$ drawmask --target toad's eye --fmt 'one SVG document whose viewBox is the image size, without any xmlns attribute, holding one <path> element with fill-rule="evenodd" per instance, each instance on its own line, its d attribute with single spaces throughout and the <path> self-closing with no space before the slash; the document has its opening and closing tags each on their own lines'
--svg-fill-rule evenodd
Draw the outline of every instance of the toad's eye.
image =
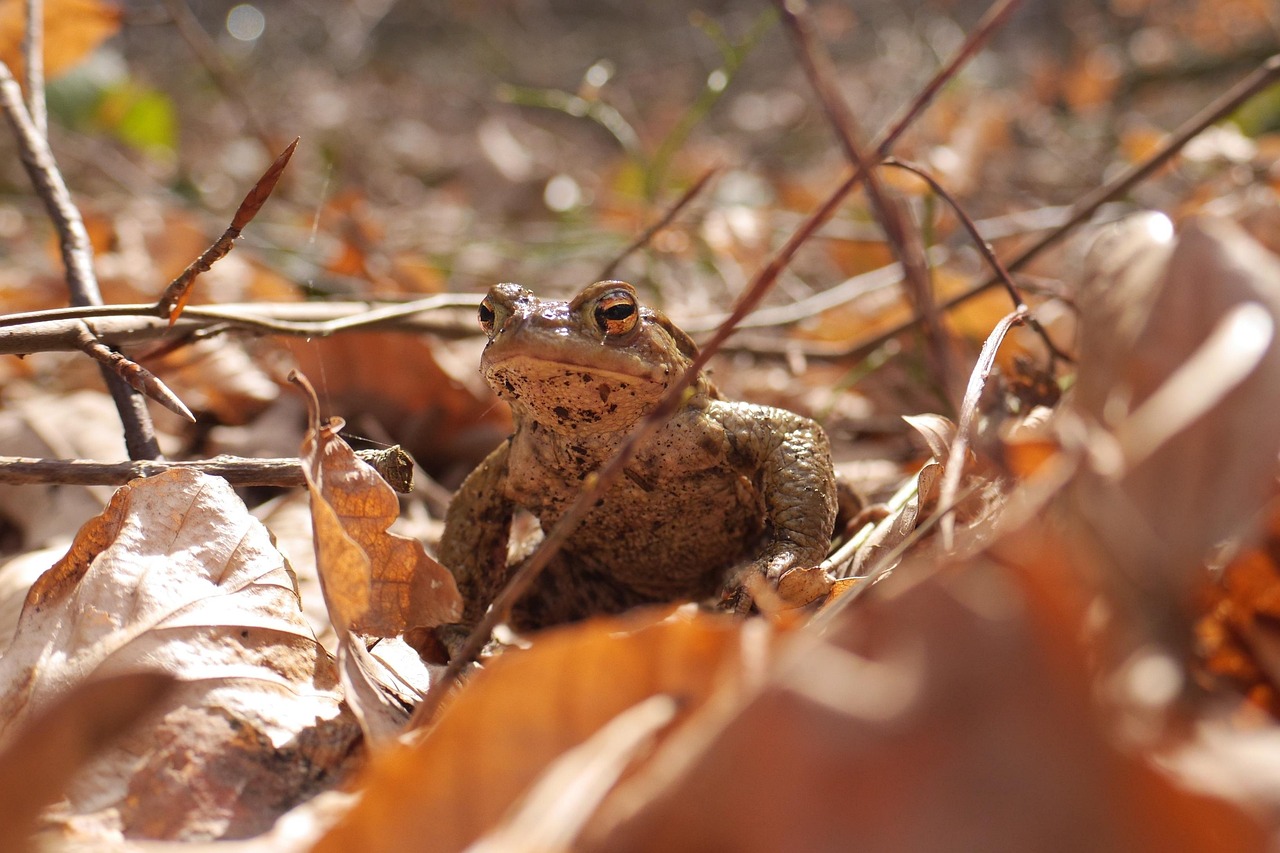
<svg viewBox="0 0 1280 853">
<path fill-rule="evenodd" d="M 478 317 L 481 328 L 486 335 L 491 335 L 493 330 L 495 318 L 495 313 L 490 299 L 487 296 L 482 302 L 479 308 Z"/>
<path fill-rule="evenodd" d="M 638 307 L 633 295 L 625 291 L 615 291 L 605 295 L 597 302 L 594 312 L 595 319 L 602 332 L 608 337 L 613 337 L 626 334 L 635 328 L 639 315 Z"/>
</svg>

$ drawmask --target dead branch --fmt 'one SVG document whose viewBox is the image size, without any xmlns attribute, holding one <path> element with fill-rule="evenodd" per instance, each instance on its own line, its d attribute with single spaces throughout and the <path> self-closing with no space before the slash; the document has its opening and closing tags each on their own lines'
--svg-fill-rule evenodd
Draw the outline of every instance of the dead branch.
<svg viewBox="0 0 1280 853">
<path fill-rule="evenodd" d="M 1257 69 L 1184 123 L 1144 160 L 1133 165 L 1107 183 L 1078 200 L 1072 207 L 1066 221 L 1029 246 L 1007 263 L 1007 270 L 1014 273 L 1047 249 L 1057 244 L 1093 215 L 1104 204 L 1127 192 L 1171 159 L 1192 139 L 1233 112 L 1280 80 L 1280 53 L 1270 57 Z M 884 332 L 850 347 L 848 355 L 861 356 L 871 352 L 915 326 L 922 318 L 916 316 Z M 992 276 L 975 284 L 941 303 L 940 310 L 947 311 L 964 303 L 999 283 L 998 277 Z"/>
<path fill-rule="evenodd" d="M 41 137 L 47 139 L 48 135 L 43 58 L 44 50 L 43 26 L 44 12 L 44 0 L 25 0 L 26 16 L 24 37 L 22 49 L 25 60 L 25 81 L 27 92 L 27 107 L 35 129 Z"/>
<path fill-rule="evenodd" d="M 698 196 L 719 171 L 719 167 L 713 167 L 707 171 L 677 199 L 665 213 L 638 236 L 604 268 L 598 276 L 598 280 L 610 280 L 618 267 L 633 253 L 650 242 L 657 233 L 668 226 L 692 200 Z"/>
<path fill-rule="evenodd" d="M 44 204 L 57 233 L 72 304 L 78 306 L 100 305 L 102 300 L 93 266 L 92 247 L 81 216 L 72 199 L 46 139 L 39 131 L 24 103 L 21 90 L 7 65 L 0 61 L 0 108 L 13 129 L 18 143 L 19 155 L 38 195 Z M 112 370 L 102 367 L 102 374 L 121 418 L 127 449 L 132 459 L 159 459 L 160 453 L 154 430 L 142 396 L 137 394 Z"/>
<path fill-rule="evenodd" d="M 213 458 L 195 461 L 138 460 L 112 463 L 74 459 L 47 459 L 24 457 L 0 457 L 0 483 L 11 485 L 45 485 L 52 484 L 92 486 L 96 485 L 119 486 L 137 478 L 154 476 L 180 467 L 224 478 L 234 486 L 266 486 L 286 488 L 300 487 L 305 484 L 300 461 L 296 458 L 247 458 L 222 455 Z M 370 465 L 400 494 L 413 492 L 413 459 L 398 446 L 385 449 L 355 451 L 358 457 Z"/>
<path fill-rule="evenodd" d="M 196 278 L 231 251 L 242 230 L 249 224 L 270 196 L 299 143 L 296 137 L 275 160 L 244 198 L 233 217 L 232 222 L 220 237 L 165 288 L 155 307 L 160 316 L 167 317 L 171 325 L 178 319 L 189 298 Z"/>
<path fill-rule="evenodd" d="M 166 338 L 175 339 L 214 329 L 255 335 L 274 334 L 303 337 L 326 337 L 343 331 L 388 330 L 431 333 L 452 338 L 476 335 L 473 313 L 481 297 L 468 295 L 442 295 L 404 303 L 340 302 L 254 303 L 188 307 L 171 329 L 166 319 L 156 315 L 151 304 L 113 305 L 82 309 L 61 309 L 0 317 L 0 355 L 78 350 L 78 329 L 87 326 L 96 338 L 112 346 L 122 346 Z M 468 314 L 465 318 L 459 316 L 460 309 Z"/>
<path fill-rule="evenodd" d="M 196 420 L 186 405 L 157 377 L 147 369 L 108 347 L 95 338 L 86 325 L 82 323 L 77 340 L 78 348 L 125 381 L 130 387 L 152 399 L 171 411 L 192 422 Z"/>
<path fill-rule="evenodd" d="M 885 189 L 872 162 L 863 151 L 858 140 L 861 134 L 857 121 L 839 91 L 834 65 L 826 51 L 813 35 L 802 3 L 774 0 L 795 44 L 798 58 L 849 161 L 856 171 L 864 175 L 865 188 L 873 213 L 880 224 L 893 253 L 903 268 L 906 295 L 916 311 L 922 318 L 937 386 L 945 391 L 950 385 L 948 335 L 936 308 L 930 277 L 925 264 L 918 233 L 909 228 L 901 206 Z"/>
<path fill-rule="evenodd" d="M 983 238 L 976 224 L 951 193 L 947 191 L 931 172 L 920 165 L 889 157 L 881 165 L 901 168 L 914 174 L 927 182 L 934 193 L 944 200 L 957 216 L 999 281 L 1005 288 L 1012 301 L 1015 310 L 1025 308 L 1026 303 L 1008 271 L 999 259 L 990 243 Z M 1069 362 L 1074 360 L 1057 347 L 1046 330 L 1032 314 L 1027 314 L 1026 322 L 1044 342 L 1052 358 L 1059 358 Z"/>
</svg>

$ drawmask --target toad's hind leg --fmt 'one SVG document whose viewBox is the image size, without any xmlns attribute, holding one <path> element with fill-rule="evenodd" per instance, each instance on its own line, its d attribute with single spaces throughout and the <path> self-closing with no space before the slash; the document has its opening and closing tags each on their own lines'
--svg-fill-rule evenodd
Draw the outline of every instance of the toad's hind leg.
<svg viewBox="0 0 1280 853">
<path fill-rule="evenodd" d="M 649 603 L 651 599 L 619 583 L 608 575 L 580 565 L 571 555 L 560 553 L 555 555 L 524 596 L 513 607 L 510 623 L 517 631 L 529 631 L 561 623 L 580 620 L 590 616 L 617 613 L 640 604 Z"/>
</svg>

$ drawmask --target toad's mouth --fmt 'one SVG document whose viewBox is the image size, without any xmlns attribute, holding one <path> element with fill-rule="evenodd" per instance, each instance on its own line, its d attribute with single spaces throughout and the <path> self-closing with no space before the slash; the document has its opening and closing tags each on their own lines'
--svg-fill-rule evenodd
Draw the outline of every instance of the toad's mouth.
<svg viewBox="0 0 1280 853">
<path fill-rule="evenodd" d="M 527 353 L 496 354 L 487 352 L 482 362 L 483 373 L 491 382 L 495 376 L 503 374 L 519 376 L 529 381 L 544 382 L 572 377 L 585 384 L 601 382 L 644 383 L 666 386 L 670 377 L 669 370 L 644 363 L 628 355 L 601 349 L 590 358 L 561 353 L 553 355 L 531 355 Z"/>
</svg>

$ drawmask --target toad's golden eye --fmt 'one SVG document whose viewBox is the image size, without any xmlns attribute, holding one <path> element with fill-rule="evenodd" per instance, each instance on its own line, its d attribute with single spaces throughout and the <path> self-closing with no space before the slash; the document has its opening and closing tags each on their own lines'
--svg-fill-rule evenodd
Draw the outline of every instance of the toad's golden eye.
<svg viewBox="0 0 1280 853">
<path fill-rule="evenodd" d="M 495 319 L 495 313 L 490 299 L 487 296 L 482 302 L 479 308 L 478 315 L 479 322 L 483 332 L 491 337 Z"/>
<path fill-rule="evenodd" d="M 633 295 L 629 291 L 618 290 L 605 294 L 597 303 L 594 310 L 594 317 L 601 330 L 608 338 L 626 334 L 635 328 L 639 315 L 638 306 Z"/>
</svg>

